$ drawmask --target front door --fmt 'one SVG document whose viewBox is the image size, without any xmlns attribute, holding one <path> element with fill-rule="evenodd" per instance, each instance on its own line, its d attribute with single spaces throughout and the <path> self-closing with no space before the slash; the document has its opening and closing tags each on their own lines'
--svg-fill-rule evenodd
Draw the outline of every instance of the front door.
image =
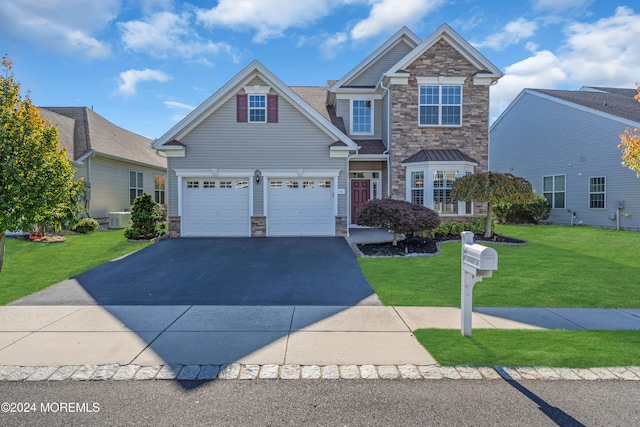
<svg viewBox="0 0 640 427">
<path fill-rule="evenodd" d="M 358 211 L 364 204 L 370 200 L 370 179 L 351 179 L 351 223 L 355 224 L 356 220 L 356 215 Z"/>
</svg>

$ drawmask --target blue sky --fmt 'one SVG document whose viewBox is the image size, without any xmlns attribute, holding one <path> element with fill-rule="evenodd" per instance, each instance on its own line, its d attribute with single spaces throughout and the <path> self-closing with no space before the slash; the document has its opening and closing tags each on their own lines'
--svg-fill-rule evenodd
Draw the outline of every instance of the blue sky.
<svg viewBox="0 0 640 427">
<path fill-rule="evenodd" d="M 577 89 L 584 85 L 632 87 L 640 78 L 640 4 L 636 1 L 596 0 L 225 0 L 214 1 L 140 0 L 0 0 L 0 48 L 13 61 L 15 77 L 39 106 L 87 106 L 115 124 L 150 138 L 158 138 L 254 59 L 258 59 L 288 85 L 324 85 L 328 79 L 339 79 L 404 25 L 423 39 L 445 21 L 506 74 L 491 90 L 491 116 L 493 121 L 524 87 Z"/>
</svg>

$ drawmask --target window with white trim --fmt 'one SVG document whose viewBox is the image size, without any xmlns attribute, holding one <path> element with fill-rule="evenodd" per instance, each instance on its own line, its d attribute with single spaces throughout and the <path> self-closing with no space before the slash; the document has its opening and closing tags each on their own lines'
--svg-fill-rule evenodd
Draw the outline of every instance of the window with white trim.
<svg viewBox="0 0 640 427">
<path fill-rule="evenodd" d="M 566 187 L 566 175 L 556 175 L 552 176 L 543 176 L 543 195 L 547 200 L 553 209 L 565 209 Z"/>
<path fill-rule="evenodd" d="M 473 215 L 474 203 L 469 202 L 453 200 L 451 196 L 451 185 L 458 177 L 473 173 L 474 163 L 436 162 L 423 162 L 415 165 L 407 165 L 407 181 L 406 200 L 417 203 L 434 210 L 441 215 Z"/>
<path fill-rule="evenodd" d="M 424 171 L 418 171 L 414 172 L 411 172 L 411 202 L 419 204 L 424 206 Z"/>
<path fill-rule="evenodd" d="M 156 203 L 161 204 L 165 204 L 165 175 L 154 175 L 154 199 Z"/>
<path fill-rule="evenodd" d="M 373 134 L 373 100 L 352 100 L 351 105 L 351 134 Z"/>
<path fill-rule="evenodd" d="M 130 175 L 130 182 L 129 191 L 130 201 L 130 205 L 133 205 L 135 198 L 143 194 L 144 190 L 143 185 L 143 172 L 129 171 Z"/>
<path fill-rule="evenodd" d="M 419 126 L 460 126 L 462 115 L 462 85 L 419 85 Z"/>
<path fill-rule="evenodd" d="M 267 123 L 267 108 L 266 95 L 259 94 L 255 95 L 251 93 L 248 97 L 249 122 L 254 123 Z"/>
<path fill-rule="evenodd" d="M 606 205 L 605 203 L 606 197 L 606 177 L 603 176 L 599 177 L 590 177 L 589 188 L 589 209 L 605 209 Z"/>
</svg>

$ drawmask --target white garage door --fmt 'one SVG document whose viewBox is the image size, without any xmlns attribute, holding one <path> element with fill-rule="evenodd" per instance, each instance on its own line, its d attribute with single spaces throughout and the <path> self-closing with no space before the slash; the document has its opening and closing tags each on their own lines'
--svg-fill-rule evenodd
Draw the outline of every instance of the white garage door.
<svg viewBox="0 0 640 427">
<path fill-rule="evenodd" d="M 182 235 L 186 237 L 227 236 L 250 236 L 249 187 L 248 179 L 238 179 L 188 178 L 183 180 Z"/>
<path fill-rule="evenodd" d="M 333 182 L 332 178 L 322 179 L 278 179 L 270 178 L 268 186 L 267 232 L 269 236 L 335 236 L 335 223 L 333 191 Z"/>
</svg>

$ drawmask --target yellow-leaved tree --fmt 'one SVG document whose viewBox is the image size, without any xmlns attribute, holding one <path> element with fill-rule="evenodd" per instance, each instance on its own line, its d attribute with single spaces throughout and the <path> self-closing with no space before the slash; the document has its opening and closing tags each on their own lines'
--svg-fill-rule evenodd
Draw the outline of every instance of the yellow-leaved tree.
<svg viewBox="0 0 640 427">
<path fill-rule="evenodd" d="M 635 171 L 640 178 L 640 129 L 636 128 L 627 128 L 625 132 L 620 135 L 621 143 L 617 146 L 622 152 L 622 164 L 627 167 Z M 640 102 L 640 85 L 636 84 L 637 95 L 633 98 Z"/>
</svg>

